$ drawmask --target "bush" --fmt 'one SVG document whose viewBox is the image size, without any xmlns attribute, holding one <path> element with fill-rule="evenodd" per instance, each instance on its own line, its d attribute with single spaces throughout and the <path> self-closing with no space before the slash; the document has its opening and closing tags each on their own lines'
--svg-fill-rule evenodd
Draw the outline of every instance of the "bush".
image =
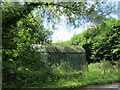
<svg viewBox="0 0 120 90">
<path fill-rule="evenodd" d="M 46 83 L 49 76 L 50 77 L 52 74 L 52 68 L 48 66 L 48 64 L 41 61 L 41 55 L 39 53 L 35 52 L 27 52 L 26 50 L 26 54 L 22 57 L 20 59 L 19 57 L 17 61 L 13 61 L 12 59 L 7 60 L 9 61 L 4 61 L 3 64 L 3 88 L 15 88 L 30 87 L 33 85 L 31 84 L 38 83 L 36 84 L 35 85 L 39 84 L 39 87 L 41 87 L 43 83 L 44 85 L 45 81 Z"/>
<path fill-rule="evenodd" d="M 120 57 L 120 42 L 119 44 L 120 38 L 120 34 L 119 36 L 120 30 L 120 20 L 110 19 L 106 19 L 106 21 L 102 23 L 103 24 L 97 26 L 93 28 L 88 29 L 88 30 L 83 32 L 83 33 L 76 35 L 71 39 L 72 45 L 76 45 L 80 46 L 79 45 L 84 47 L 86 51 L 87 59 L 88 63 L 97 62 L 95 61 L 100 62 L 98 61 L 102 60 L 106 59 L 104 60 L 114 61 L 112 60 L 118 61 Z"/>
</svg>

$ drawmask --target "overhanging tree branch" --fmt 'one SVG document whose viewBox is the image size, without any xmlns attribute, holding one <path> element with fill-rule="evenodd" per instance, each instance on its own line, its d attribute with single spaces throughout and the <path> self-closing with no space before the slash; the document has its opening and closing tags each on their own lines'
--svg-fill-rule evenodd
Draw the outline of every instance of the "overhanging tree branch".
<svg viewBox="0 0 120 90">
<path fill-rule="evenodd" d="M 3 20 L 2 25 L 3 23 L 3 27 L 6 26 L 7 23 L 7 27 L 11 28 L 9 27 L 11 26 L 15 26 L 17 22 L 18 21 L 22 18 L 23 18 L 29 14 L 33 9 L 41 5 L 49 6 L 50 5 L 60 7 L 67 8 L 65 9 L 71 10 L 72 8 L 68 6 L 59 4 L 56 3 L 56 4 L 52 2 L 51 3 L 47 3 L 46 1 L 46 3 L 42 2 L 36 2 L 38 3 L 31 2 L 33 3 L 25 4 L 20 8 L 19 7 L 18 13 L 19 13 L 21 14 L 13 13 L 13 16 L 10 18 Z M 6 15 L 6 12 L 3 11 L 3 16 Z M 72 14 L 76 14 L 75 11 L 75 10 L 70 12 L 74 13 Z M 80 13 L 79 12 L 79 14 L 80 14 Z"/>
</svg>

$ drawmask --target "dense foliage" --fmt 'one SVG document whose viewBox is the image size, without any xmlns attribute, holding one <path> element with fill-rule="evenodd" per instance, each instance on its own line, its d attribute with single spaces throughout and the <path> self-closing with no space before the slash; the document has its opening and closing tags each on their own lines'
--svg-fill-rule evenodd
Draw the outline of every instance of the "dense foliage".
<svg viewBox="0 0 120 90">
<path fill-rule="evenodd" d="M 44 72 L 41 72 L 45 74 L 46 73 L 48 72 L 50 73 L 49 69 L 46 67 L 45 63 L 44 63 L 40 61 L 41 57 L 41 56 L 37 54 L 39 53 L 31 52 L 30 47 L 31 44 L 43 44 L 47 43 L 49 44 L 48 38 L 52 33 L 52 32 L 45 29 L 43 25 L 38 22 L 42 22 L 39 17 L 35 17 L 34 14 L 36 13 L 30 12 L 34 9 L 31 7 L 28 8 L 31 10 L 24 11 L 28 5 L 22 5 L 22 4 L 17 2 L 13 3 L 10 3 L 4 2 L 2 6 L 3 12 L 3 23 L 2 21 L 3 29 L 3 51 L 3 87 L 9 87 L 9 85 L 13 85 L 11 83 L 16 84 L 18 81 L 21 82 L 18 86 L 17 84 L 16 87 L 20 87 L 29 83 L 28 82 L 30 83 L 35 81 L 36 80 L 32 78 L 35 76 L 37 77 L 34 78 L 42 77 L 41 74 L 40 70 L 42 69 L 43 70 L 44 68 L 45 73 Z M 46 80 L 40 80 L 41 82 Z M 44 79 L 47 78 L 46 76 Z M 47 73 L 46 75 L 48 75 Z M 14 79 L 15 77 L 15 81 Z M 48 71 L 45 71 L 46 70 Z M 37 75 L 36 74 L 37 72 Z"/>
<path fill-rule="evenodd" d="M 118 61 L 120 57 L 119 52 L 120 54 L 120 34 L 119 36 L 120 32 L 120 20 L 110 19 L 106 19 L 106 21 L 100 25 L 98 25 L 93 28 L 91 28 L 87 30 L 80 34 L 78 34 L 73 37 L 72 37 L 71 41 L 71 45 L 78 45 L 83 46 L 86 50 L 87 55 L 88 59 L 88 62 L 92 62 L 96 61 L 105 60 L 114 61 L 112 60 Z"/>
<path fill-rule="evenodd" d="M 89 9 L 87 6 L 88 4 L 85 2 L 73 2 L 75 3 L 69 2 L 55 2 L 57 3 L 51 2 L 27 2 L 23 3 L 15 2 L 3 2 L 1 6 L 2 6 L 2 33 L 3 41 L 2 39 L 3 59 L 3 88 L 9 88 L 17 87 L 15 88 L 26 87 L 33 87 L 36 85 L 40 87 L 45 86 L 43 85 L 47 82 L 52 82 L 51 78 L 52 79 L 56 79 L 54 81 L 58 80 L 59 75 L 55 75 L 53 68 L 47 63 L 41 61 L 41 55 L 36 52 L 31 52 L 30 47 L 31 44 L 50 44 L 51 41 L 47 39 L 51 36 L 52 33 L 50 29 L 54 29 L 55 25 L 56 22 L 57 24 L 60 20 L 60 16 L 63 14 L 67 17 L 67 21 L 69 26 L 72 25 L 76 27 L 77 27 L 81 20 L 81 17 L 85 19 L 86 21 L 88 20 L 93 21 L 91 17 L 91 16 L 95 15 L 94 20 L 97 24 L 98 23 L 97 21 L 99 18 L 102 22 L 104 20 L 103 16 L 105 16 L 105 14 L 98 14 L 98 12 L 104 13 L 106 13 L 102 11 L 101 12 L 102 8 L 98 9 L 95 8 L 98 8 L 100 4 L 98 3 L 93 4 Z M 117 52 L 118 53 L 120 51 L 115 48 L 113 52 L 115 53 Z M 49 25 L 44 26 L 45 20 Z M 109 9 L 108 12 L 111 8 L 107 8 Z M 74 43 L 71 44 L 75 45 Z M 93 56 L 96 57 L 96 55 Z"/>
</svg>

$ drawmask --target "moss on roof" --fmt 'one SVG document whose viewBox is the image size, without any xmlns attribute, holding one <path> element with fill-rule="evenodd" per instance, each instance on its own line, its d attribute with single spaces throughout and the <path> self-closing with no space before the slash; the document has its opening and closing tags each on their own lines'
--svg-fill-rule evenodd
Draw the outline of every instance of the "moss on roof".
<svg viewBox="0 0 120 90">
<path fill-rule="evenodd" d="M 35 49 L 39 52 L 50 52 L 48 53 L 53 52 L 60 53 L 58 52 L 64 53 L 73 52 L 76 53 L 74 52 L 80 53 L 81 52 L 85 52 L 85 49 L 82 47 L 80 47 L 76 46 L 78 47 L 70 46 L 55 46 L 51 45 L 47 46 L 36 45 L 32 45 L 34 49 Z"/>
</svg>

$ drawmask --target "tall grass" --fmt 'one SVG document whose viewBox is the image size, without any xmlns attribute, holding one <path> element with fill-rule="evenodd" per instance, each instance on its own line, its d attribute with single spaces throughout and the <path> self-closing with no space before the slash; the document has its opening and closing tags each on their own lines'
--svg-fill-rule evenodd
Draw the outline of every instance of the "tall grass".
<svg viewBox="0 0 120 90">
<path fill-rule="evenodd" d="M 52 88 L 56 88 L 71 87 L 75 88 L 73 87 L 83 87 L 89 85 L 105 84 L 110 83 L 116 82 L 120 81 L 119 77 L 118 79 L 119 71 L 118 73 L 119 68 L 118 66 L 118 62 L 115 63 L 117 64 L 112 65 L 112 63 L 108 61 L 100 61 L 102 62 L 93 63 L 89 64 L 88 67 L 89 70 L 84 72 L 81 74 L 82 73 L 77 73 L 77 72 L 73 70 L 74 74 L 71 74 L 74 76 L 70 77 L 69 78 L 70 74 L 70 72 L 67 76 L 67 78 L 62 78 L 57 81 L 57 82 L 52 85 L 52 84 L 46 86 L 44 87 Z M 60 67 L 56 67 L 56 69 L 58 68 Z M 61 70 L 62 72 L 62 69 Z M 64 73 L 65 75 L 65 72 Z"/>
<path fill-rule="evenodd" d="M 75 70 L 74 68 L 70 67 L 69 63 L 63 62 L 59 65 L 54 65 L 50 66 L 50 72 L 44 68 L 43 69 L 34 71 L 35 70 L 29 69 L 21 69 L 26 67 L 25 66 L 21 68 L 17 68 L 19 69 L 16 77 L 17 79 L 13 81 L 10 82 L 12 83 L 3 83 L 3 87 L 6 88 L 65 88 L 63 87 L 67 88 L 82 87 L 89 85 L 100 84 L 104 84 L 109 83 L 116 82 L 120 81 L 120 78 L 119 80 L 118 76 L 120 73 L 117 71 L 120 70 L 119 65 L 118 67 L 119 62 L 114 62 L 114 64 L 110 64 L 112 63 L 108 61 L 102 61 L 100 62 L 92 63 L 88 65 L 88 69 L 87 71 Z"/>
</svg>

